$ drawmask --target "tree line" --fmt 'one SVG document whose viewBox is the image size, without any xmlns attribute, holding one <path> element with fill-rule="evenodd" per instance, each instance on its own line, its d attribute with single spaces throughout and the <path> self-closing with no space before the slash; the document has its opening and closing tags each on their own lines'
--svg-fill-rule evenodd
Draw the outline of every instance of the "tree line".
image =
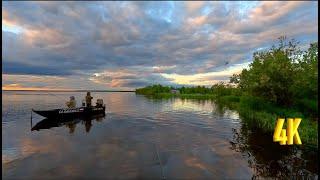
<svg viewBox="0 0 320 180">
<path fill-rule="evenodd" d="M 172 89 L 176 89 L 182 94 L 210 94 L 218 96 L 244 96 L 258 98 L 275 105 L 290 108 L 296 108 L 303 112 L 314 116 L 318 116 L 318 42 L 311 43 L 308 49 L 303 51 L 298 47 L 299 43 L 293 39 L 289 40 L 285 37 L 280 37 L 278 44 L 266 50 L 253 53 L 253 62 L 250 64 L 248 69 L 243 69 L 240 74 L 233 74 L 230 78 L 229 83 L 220 82 L 209 87 L 202 86 L 186 87 L 185 86 L 177 87 L 157 85 L 153 85 L 138 89 L 136 89 L 136 93 L 140 94 L 151 95 L 163 93 L 170 93 Z"/>
</svg>

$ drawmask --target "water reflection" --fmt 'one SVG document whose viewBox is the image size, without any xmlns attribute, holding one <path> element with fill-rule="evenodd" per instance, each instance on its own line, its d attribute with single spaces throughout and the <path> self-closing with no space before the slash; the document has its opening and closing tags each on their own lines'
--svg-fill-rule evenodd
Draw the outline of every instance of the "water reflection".
<svg viewBox="0 0 320 180">
<path fill-rule="evenodd" d="M 89 133 L 92 126 L 92 121 L 95 120 L 100 123 L 105 116 L 105 115 L 102 114 L 102 115 L 93 116 L 84 118 L 72 119 L 48 119 L 46 118 L 42 120 L 35 125 L 31 128 L 31 131 L 35 131 L 36 130 L 38 131 L 42 129 L 49 129 L 55 127 L 59 127 L 64 126 L 68 128 L 69 128 L 69 133 L 72 134 L 75 132 L 76 126 L 80 121 L 81 123 L 81 124 L 85 126 L 85 130 L 88 134 Z"/>
<path fill-rule="evenodd" d="M 76 123 L 67 123 L 66 125 L 69 129 L 69 133 L 72 134 L 74 133 L 76 127 Z"/>
<path fill-rule="evenodd" d="M 315 155 L 312 157 L 306 157 L 306 154 L 310 154 L 312 152 L 306 152 L 300 149 L 295 146 L 282 146 L 277 143 L 274 143 L 270 137 L 272 137 L 272 134 L 267 134 L 259 132 L 257 129 L 253 130 L 249 130 L 245 124 L 243 124 L 240 130 L 233 129 L 234 135 L 233 140 L 229 142 L 231 143 L 231 149 L 242 153 L 247 157 L 249 166 L 254 170 L 254 174 L 252 179 L 270 178 L 291 179 L 313 179 L 317 177 L 317 164 L 314 164 L 317 158 L 316 152 L 312 153 Z"/>
<path fill-rule="evenodd" d="M 263 131 L 256 129 L 248 128 L 245 123 L 239 121 L 235 121 L 240 123 L 240 128 L 232 128 L 233 136 L 230 141 L 231 149 L 242 154 L 247 159 L 248 165 L 253 171 L 252 174 L 252 179 L 270 178 L 291 179 L 317 179 L 318 175 L 317 159 L 318 157 L 317 151 L 313 149 L 308 149 L 295 146 L 280 146 L 279 144 L 272 141 L 272 134 L 261 133 Z M 166 110 L 170 108 L 176 111 L 187 111 L 192 112 L 196 111 L 203 112 L 207 112 L 212 111 L 212 114 L 215 118 L 216 116 L 227 121 L 232 122 L 232 119 L 239 119 L 239 114 L 234 111 L 230 111 L 225 104 L 211 101 L 209 100 L 193 100 L 174 98 L 165 100 L 172 102 L 172 107 L 165 107 Z M 222 152 L 231 153 L 228 151 L 224 151 Z M 213 148 L 217 148 L 216 144 Z M 161 101 L 158 98 L 157 101 Z"/>
<path fill-rule="evenodd" d="M 244 130 L 238 113 L 210 100 L 195 100 L 174 98 L 170 99 L 151 99 L 131 93 L 93 93 L 94 98 L 103 98 L 107 106 L 105 117 L 95 117 L 91 119 L 80 119 L 61 122 L 50 121 L 35 115 L 34 119 L 35 125 L 30 127 L 30 107 L 37 108 L 49 108 L 60 107 L 64 105 L 60 100 L 48 95 L 39 93 L 24 95 L 17 95 L 9 93 L 3 95 L 2 123 L 3 135 L 2 151 L 3 163 L 3 175 L 4 179 L 14 178 L 19 179 L 44 179 L 48 177 L 56 179 L 161 179 L 162 174 L 169 179 L 248 179 L 252 177 L 289 177 L 277 174 L 284 165 L 279 165 L 277 161 L 299 164 L 289 152 L 272 147 L 271 141 L 264 142 L 261 133 L 254 133 Z M 295 166 L 291 172 L 306 172 L 306 170 L 317 173 L 317 169 L 312 170 L 315 160 L 302 154 L 298 156 L 296 152 L 291 152 L 297 157 L 307 160 L 306 165 Z M 67 99 L 71 94 L 81 98 L 84 94 L 72 92 L 63 94 Z"/>
</svg>

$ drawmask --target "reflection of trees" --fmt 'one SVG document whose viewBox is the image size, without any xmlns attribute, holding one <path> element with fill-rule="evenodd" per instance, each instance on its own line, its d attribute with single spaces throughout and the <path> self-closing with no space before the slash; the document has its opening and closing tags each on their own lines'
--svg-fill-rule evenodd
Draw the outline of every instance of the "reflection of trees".
<svg viewBox="0 0 320 180">
<path fill-rule="evenodd" d="M 252 179 L 263 178 L 267 178 L 294 179 L 309 178 L 314 179 L 317 175 L 318 170 L 317 167 L 317 150 L 304 148 L 304 146 L 282 146 L 272 141 L 273 134 L 265 133 L 251 126 L 249 128 L 246 123 L 243 122 L 240 130 L 233 129 L 233 139 L 230 143 L 232 149 L 243 154 L 247 157 L 249 166 L 253 169 L 254 173 Z M 227 109 L 233 109 L 232 105 L 222 101 L 215 101 L 213 111 L 219 115 L 223 115 Z"/>
<path fill-rule="evenodd" d="M 212 113 L 215 114 L 220 115 L 218 116 L 223 116 L 226 110 L 226 108 L 224 104 L 220 103 L 212 103 L 213 107 Z"/>
<path fill-rule="evenodd" d="M 272 141 L 272 134 L 263 134 L 257 130 L 251 131 L 246 128 L 244 124 L 239 131 L 233 129 L 234 135 L 233 140 L 229 143 L 231 143 L 231 149 L 244 154 L 248 159 L 248 165 L 252 168 L 254 172 L 253 179 L 260 178 L 270 177 L 275 178 L 285 179 L 308 178 L 315 178 L 317 171 L 317 157 L 309 158 L 305 156 L 306 153 L 310 155 L 310 152 L 306 152 L 293 146 L 280 146 L 279 144 Z M 313 164 L 309 162 L 313 162 Z"/>
</svg>

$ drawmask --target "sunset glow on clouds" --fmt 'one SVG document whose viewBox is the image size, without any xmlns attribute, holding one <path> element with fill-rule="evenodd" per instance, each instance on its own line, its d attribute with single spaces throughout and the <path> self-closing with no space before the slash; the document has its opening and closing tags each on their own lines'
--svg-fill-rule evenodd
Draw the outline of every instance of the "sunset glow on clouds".
<svg viewBox="0 0 320 180">
<path fill-rule="evenodd" d="M 234 73 L 238 73 L 252 61 L 252 52 L 266 48 L 277 42 L 277 38 L 283 35 L 298 40 L 303 48 L 307 44 L 318 40 L 318 2 L 289 1 L 281 2 L 272 1 L 264 2 L 221 2 L 217 1 L 211 2 L 88 2 L 28 2 L 3 2 L 2 13 L 2 41 L 3 89 L 95 89 L 99 90 L 112 89 L 128 90 L 156 83 L 167 85 L 211 85 L 219 81 L 226 81 Z"/>
</svg>

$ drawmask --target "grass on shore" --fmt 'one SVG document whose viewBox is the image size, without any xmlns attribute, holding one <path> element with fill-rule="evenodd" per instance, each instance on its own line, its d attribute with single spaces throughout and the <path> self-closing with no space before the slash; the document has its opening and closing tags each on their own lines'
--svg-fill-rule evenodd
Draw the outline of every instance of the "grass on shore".
<svg viewBox="0 0 320 180">
<path fill-rule="evenodd" d="M 235 96 L 224 96 L 220 97 L 218 101 L 224 103 L 231 109 L 237 110 L 244 121 L 250 126 L 254 128 L 257 128 L 267 133 L 273 134 L 276 122 L 278 118 L 302 118 L 302 121 L 299 126 L 298 131 L 303 144 L 310 147 L 317 148 L 318 140 L 318 126 L 317 121 L 305 116 L 304 114 L 293 108 L 291 109 L 281 107 L 273 105 L 274 104 L 264 102 L 262 99 L 251 97 L 243 96 L 239 97 Z M 287 127 L 284 125 L 283 130 Z"/>
<path fill-rule="evenodd" d="M 298 131 L 303 144 L 308 147 L 315 148 L 317 149 L 318 139 L 318 126 L 317 121 L 313 120 L 302 113 L 298 110 L 294 108 L 288 108 L 280 107 L 270 103 L 268 103 L 259 98 L 254 97 L 250 96 L 237 96 L 231 95 L 223 96 L 219 96 L 212 94 L 181 94 L 161 93 L 150 95 L 155 98 L 168 98 L 177 97 L 185 99 L 213 99 L 217 103 L 224 106 L 228 107 L 230 109 L 238 111 L 241 118 L 248 126 L 252 128 L 256 128 L 265 133 L 270 133 L 271 137 L 272 137 L 277 119 L 280 118 L 302 118 L 302 121 L 299 126 Z M 283 129 L 287 128 L 284 125 Z"/>
</svg>

